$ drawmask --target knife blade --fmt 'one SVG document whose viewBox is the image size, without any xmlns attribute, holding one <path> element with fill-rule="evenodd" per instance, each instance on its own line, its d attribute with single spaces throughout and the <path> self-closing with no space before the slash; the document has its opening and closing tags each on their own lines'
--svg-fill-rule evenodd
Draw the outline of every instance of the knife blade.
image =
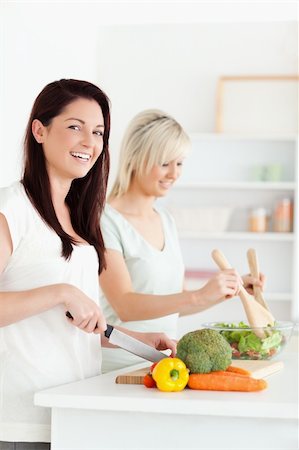
<svg viewBox="0 0 299 450">
<path fill-rule="evenodd" d="M 111 325 L 107 324 L 107 328 L 104 334 L 106 336 L 110 343 L 138 356 L 152 362 L 157 362 L 167 357 L 167 355 L 144 343 L 132 337 L 121 331 L 116 329 Z M 71 319 L 73 319 L 73 317 L 69 311 L 66 311 L 66 316 Z"/>
<path fill-rule="evenodd" d="M 167 357 L 167 355 L 146 344 L 141 341 L 134 338 L 108 324 L 107 323 L 107 328 L 104 334 L 108 339 L 111 344 L 116 345 L 121 348 L 140 357 L 152 362 L 157 362 Z"/>
</svg>

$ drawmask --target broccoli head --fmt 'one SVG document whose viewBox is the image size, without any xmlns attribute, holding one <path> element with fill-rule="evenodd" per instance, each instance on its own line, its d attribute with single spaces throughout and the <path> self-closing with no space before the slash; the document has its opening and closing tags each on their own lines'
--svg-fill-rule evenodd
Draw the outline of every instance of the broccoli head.
<svg viewBox="0 0 299 450">
<path fill-rule="evenodd" d="M 177 348 L 177 357 L 183 361 L 189 369 L 191 373 L 208 373 L 212 371 L 226 370 L 232 361 L 232 350 L 229 344 L 223 336 L 218 331 L 210 329 L 200 329 L 186 334 L 178 341 Z"/>
</svg>

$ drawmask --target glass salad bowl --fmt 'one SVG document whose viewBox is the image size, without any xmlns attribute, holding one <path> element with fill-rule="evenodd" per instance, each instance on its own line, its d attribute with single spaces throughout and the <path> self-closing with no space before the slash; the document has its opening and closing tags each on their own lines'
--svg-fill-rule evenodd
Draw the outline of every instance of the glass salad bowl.
<svg viewBox="0 0 299 450">
<path fill-rule="evenodd" d="M 225 338 L 232 348 L 232 359 L 243 360 L 270 360 L 283 350 L 290 338 L 294 328 L 294 323 L 287 321 L 277 321 L 274 326 L 270 326 L 257 328 L 253 328 L 243 322 L 209 322 L 201 324 L 203 328 L 209 328 L 220 332 L 221 335 Z M 260 335 L 262 330 L 265 336 L 264 338 L 258 337 L 254 332 L 255 330 L 259 331 L 258 335 Z"/>
</svg>

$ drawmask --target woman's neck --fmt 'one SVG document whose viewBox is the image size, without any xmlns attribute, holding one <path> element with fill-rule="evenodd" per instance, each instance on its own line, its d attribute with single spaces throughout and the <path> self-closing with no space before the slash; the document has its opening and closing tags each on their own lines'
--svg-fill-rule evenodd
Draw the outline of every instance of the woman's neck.
<svg viewBox="0 0 299 450">
<path fill-rule="evenodd" d="M 49 176 L 50 180 L 51 192 L 52 201 L 54 206 L 61 207 L 65 204 L 65 200 L 71 186 L 71 180 L 63 180 L 53 177 Z"/>
<path fill-rule="evenodd" d="M 154 204 L 155 198 L 151 196 L 147 196 L 139 192 L 130 189 L 120 197 L 115 198 L 115 197 L 110 200 L 109 203 L 111 206 L 121 213 L 125 215 L 135 216 L 142 217 L 151 217 L 154 212 L 153 206 Z"/>
</svg>

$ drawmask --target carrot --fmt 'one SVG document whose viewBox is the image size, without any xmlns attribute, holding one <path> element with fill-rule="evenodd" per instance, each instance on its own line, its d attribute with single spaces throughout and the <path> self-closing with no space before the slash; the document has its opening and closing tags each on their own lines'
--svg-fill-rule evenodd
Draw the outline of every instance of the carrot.
<svg viewBox="0 0 299 450">
<path fill-rule="evenodd" d="M 235 373 L 237 374 L 251 376 L 251 372 L 245 369 L 238 367 L 234 366 L 231 366 L 227 367 L 226 371 Z"/>
<path fill-rule="evenodd" d="M 236 374 L 231 372 L 221 371 L 217 372 L 213 372 L 205 374 L 196 373 L 194 374 L 190 374 L 188 384 L 189 388 L 197 390 L 206 390 L 229 391 L 242 391 L 246 392 L 257 391 L 265 389 L 267 385 L 266 381 L 262 379 L 255 379 L 248 376 Z"/>
<path fill-rule="evenodd" d="M 250 376 L 248 375 L 237 373 L 232 372 L 234 371 L 223 370 L 225 371 L 214 371 L 207 373 L 209 374 L 213 374 L 221 376 L 227 376 L 231 377 L 238 376 L 244 377 L 245 376 Z"/>
</svg>

